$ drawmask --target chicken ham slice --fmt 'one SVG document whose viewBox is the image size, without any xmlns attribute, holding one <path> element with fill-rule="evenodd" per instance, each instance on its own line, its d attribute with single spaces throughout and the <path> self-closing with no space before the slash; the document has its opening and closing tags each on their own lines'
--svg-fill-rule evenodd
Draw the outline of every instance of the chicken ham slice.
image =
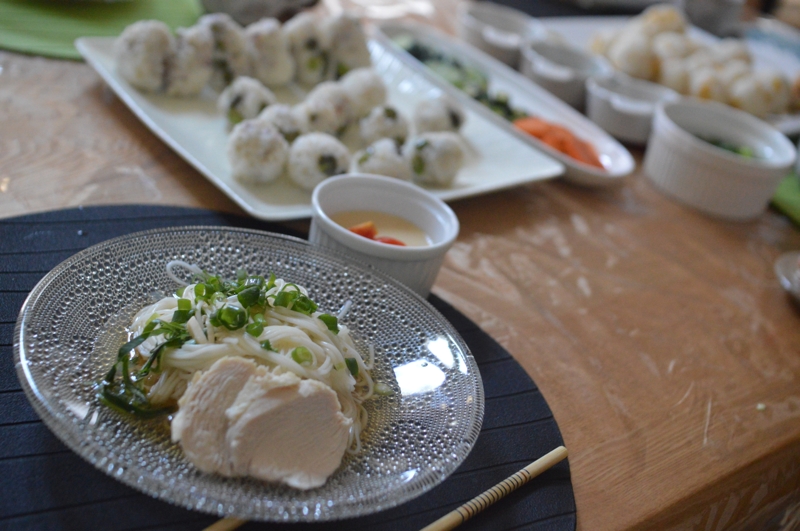
<svg viewBox="0 0 800 531">
<path fill-rule="evenodd" d="M 256 363 L 241 357 L 224 357 L 215 362 L 208 370 L 196 373 L 191 384 L 179 401 L 179 409 L 172 421 L 171 430 L 173 441 L 179 441 L 188 459 L 202 472 L 214 472 L 229 476 L 234 475 L 226 440 L 227 424 L 226 411 L 235 401 L 240 392 L 256 371 Z"/>
<path fill-rule="evenodd" d="M 228 420 L 227 442 L 234 471 L 238 475 L 247 475 L 269 481 L 279 481 L 297 489 L 309 489 L 323 485 L 327 479 L 339 466 L 348 444 L 352 420 L 343 415 L 336 393 L 328 386 L 315 380 L 301 379 L 292 373 L 276 374 L 260 366 L 241 391 L 233 404 L 226 413 Z"/>
</svg>

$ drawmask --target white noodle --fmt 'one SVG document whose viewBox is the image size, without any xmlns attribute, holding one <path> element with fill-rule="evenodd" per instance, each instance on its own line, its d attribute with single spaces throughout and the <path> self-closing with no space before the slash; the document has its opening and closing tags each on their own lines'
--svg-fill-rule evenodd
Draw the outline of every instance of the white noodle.
<svg viewBox="0 0 800 531">
<path fill-rule="evenodd" d="M 207 369 L 218 360 L 227 356 L 244 356 L 279 373 L 291 372 L 302 378 L 318 380 L 336 391 L 344 415 L 353 421 L 349 438 L 348 453 L 358 453 L 362 447 L 360 433 L 367 423 L 368 415 L 362 403 L 373 395 L 374 383 L 369 373 L 374 363 L 374 349 L 371 344 L 365 361 L 359 353 L 346 326 L 339 324 L 339 334 L 332 333 L 318 316 L 323 312 L 316 312 L 310 316 L 282 307 L 268 307 L 264 313 L 264 331 L 256 338 L 246 333 L 244 327 L 234 331 L 212 325 L 210 316 L 226 305 L 240 307 L 236 294 L 225 299 L 212 297 L 207 301 L 196 297 L 194 284 L 187 284 L 175 274 L 174 269 L 179 267 L 198 275 L 204 274 L 200 267 L 176 259 L 167 264 L 167 275 L 177 283 L 185 287 L 181 297 L 190 301 L 195 313 L 186 327 L 193 339 L 176 349 L 166 349 L 161 356 L 158 379 L 149 387 L 148 398 L 154 404 L 161 404 L 178 399 L 185 391 L 195 373 Z M 170 296 L 144 308 L 137 313 L 132 324 L 133 337 L 140 335 L 147 324 L 155 318 L 169 323 L 178 305 L 176 296 Z M 297 291 L 307 296 L 307 291 L 302 287 L 276 278 L 275 286 L 265 293 L 271 304 L 280 291 Z M 146 360 L 155 348 L 165 340 L 160 335 L 149 338 L 137 348 L 138 354 Z M 312 355 L 311 363 L 301 365 L 290 355 L 296 347 L 305 347 Z M 354 358 L 358 367 L 358 377 L 353 377 L 345 363 L 345 358 Z M 340 309 L 337 319 L 344 319 L 353 304 L 348 300 Z M 267 339 L 274 350 L 266 350 L 260 345 Z"/>
</svg>

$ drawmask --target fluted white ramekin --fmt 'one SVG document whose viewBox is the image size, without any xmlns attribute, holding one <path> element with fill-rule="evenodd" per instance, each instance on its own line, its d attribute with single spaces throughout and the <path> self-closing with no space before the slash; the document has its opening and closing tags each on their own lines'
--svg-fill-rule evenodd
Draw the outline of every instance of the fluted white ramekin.
<svg viewBox="0 0 800 531">
<path fill-rule="evenodd" d="M 312 195 L 312 217 L 309 238 L 311 243 L 332 249 L 349 256 L 360 264 L 368 264 L 402 282 L 424 298 L 428 295 L 444 259 L 445 254 L 455 241 L 459 231 L 459 224 L 456 214 L 444 202 L 416 185 L 388 177 L 365 174 L 348 174 L 327 179 L 316 187 Z M 362 237 L 335 223 L 330 217 L 342 211 L 377 211 L 403 218 L 414 224 L 427 234 L 432 244 L 425 247 L 407 247 L 384 244 Z"/>
<path fill-rule="evenodd" d="M 711 215 L 734 220 L 752 219 L 763 212 L 780 182 L 790 171 L 796 159 L 796 150 L 793 144 L 777 129 L 753 116 L 723 104 L 683 98 L 679 101 L 662 103 L 657 107 L 653 122 L 653 128 L 644 159 L 644 172 L 657 188 L 681 202 Z M 712 145 L 698 137 L 702 137 L 749 147 L 755 152 L 756 157 L 748 158 Z"/>
</svg>

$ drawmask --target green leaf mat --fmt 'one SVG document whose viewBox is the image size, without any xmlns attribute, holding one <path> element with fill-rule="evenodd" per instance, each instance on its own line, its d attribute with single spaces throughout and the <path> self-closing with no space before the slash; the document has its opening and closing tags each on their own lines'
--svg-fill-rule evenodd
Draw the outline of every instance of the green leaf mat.
<svg viewBox="0 0 800 531">
<path fill-rule="evenodd" d="M 144 19 L 155 19 L 163 21 L 172 28 L 193 25 L 203 12 L 199 0 L 136 0 L 112 2 L 69 0 L 0 0 L 0 48 L 25 53 L 59 58 L 74 59 L 82 58 L 73 45 L 75 38 L 86 36 L 115 36 L 133 22 Z"/>
</svg>

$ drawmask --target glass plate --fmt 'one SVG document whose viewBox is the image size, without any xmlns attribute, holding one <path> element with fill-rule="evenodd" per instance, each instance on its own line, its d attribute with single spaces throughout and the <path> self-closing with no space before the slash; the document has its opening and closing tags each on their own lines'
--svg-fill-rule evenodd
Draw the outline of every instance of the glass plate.
<svg viewBox="0 0 800 531">
<path fill-rule="evenodd" d="M 484 398 L 480 374 L 469 349 L 446 319 L 410 289 L 379 273 L 347 263 L 343 258 L 319 250 L 298 239 L 252 230 L 211 227 L 186 227 L 142 232 L 107 241 L 79 253 L 57 266 L 35 287 L 23 306 L 17 322 L 14 345 L 17 372 L 30 402 L 48 427 L 75 452 L 107 474 L 147 494 L 194 510 L 246 519 L 274 521 L 321 521 L 365 515 L 403 503 L 438 485 L 464 460 L 478 437 L 483 416 Z M 125 329 L 138 309 L 177 289 L 166 273 L 165 264 L 174 258 L 197 264 L 206 270 L 232 278 L 237 268 L 282 277 L 305 286 L 323 311 L 337 312 L 348 299 L 354 304 L 344 320 L 361 348 L 372 342 L 376 353 L 375 379 L 388 383 L 394 393 L 365 402 L 370 419 L 363 436 L 364 448 L 358 456 L 348 456 L 323 487 L 304 492 L 251 479 L 221 477 L 199 472 L 185 459 L 179 446 L 171 443 L 167 419 L 143 420 L 117 413 L 98 403 L 92 386 L 110 367 L 126 337 Z"/>
</svg>

